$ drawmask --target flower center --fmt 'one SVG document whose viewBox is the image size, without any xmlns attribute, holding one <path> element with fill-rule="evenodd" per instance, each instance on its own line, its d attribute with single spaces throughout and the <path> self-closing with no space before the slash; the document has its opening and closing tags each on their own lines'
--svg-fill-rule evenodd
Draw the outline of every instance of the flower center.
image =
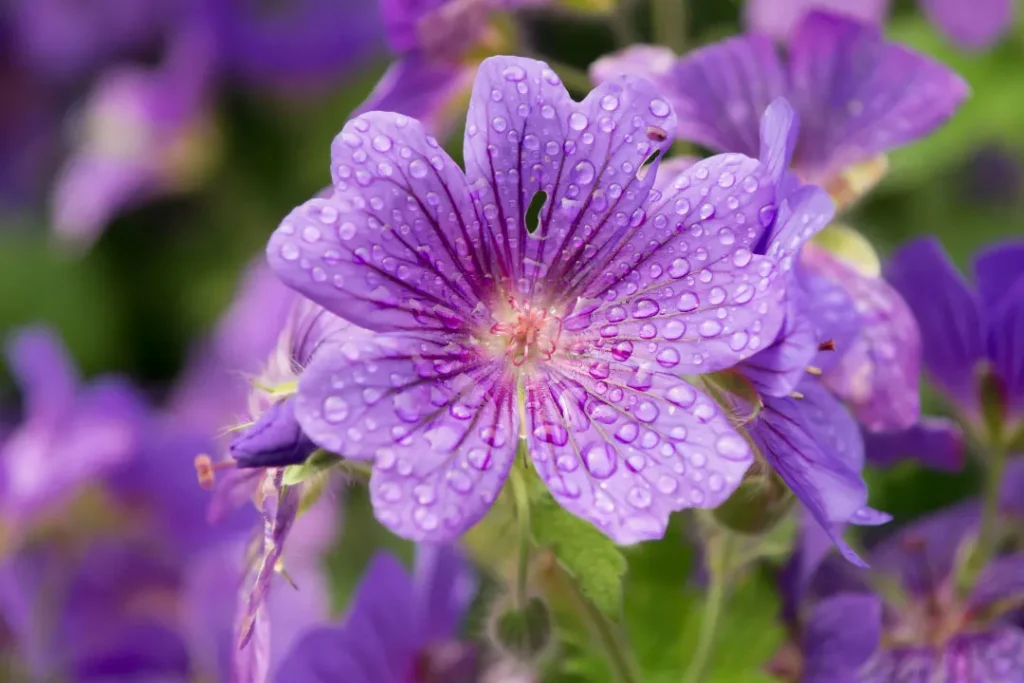
<svg viewBox="0 0 1024 683">
<path fill-rule="evenodd" d="M 521 303 L 510 297 L 508 302 L 509 306 L 499 317 L 499 321 L 489 329 L 494 341 L 493 348 L 500 353 L 516 367 L 520 367 L 529 362 L 550 360 L 556 351 L 562 329 L 562 320 L 549 310 L 535 307 L 528 303 Z"/>
</svg>

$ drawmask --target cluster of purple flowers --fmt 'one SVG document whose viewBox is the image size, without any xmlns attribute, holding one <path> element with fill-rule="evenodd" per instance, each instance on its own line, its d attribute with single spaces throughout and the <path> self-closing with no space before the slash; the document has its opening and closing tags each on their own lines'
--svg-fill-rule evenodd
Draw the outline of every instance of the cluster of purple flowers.
<svg viewBox="0 0 1024 683">
<path fill-rule="evenodd" d="M 801 681 L 1024 681 L 1021 556 L 1001 552 L 1001 523 L 1015 516 L 1017 465 L 1006 456 L 1024 442 L 1024 242 L 997 245 L 979 254 L 971 287 L 932 238 L 912 241 L 884 264 L 854 230 L 831 222 L 884 176 L 886 153 L 925 138 L 950 118 L 968 95 L 968 85 L 945 65 L 885 38 L 878 23 L 887 3 L 749 2 L 751 32 L 676 55 L 663 46 L 630 45 L 591 64 L 592 91 L 577 103 L 554 65 L 504 54 L 523 43 L 500 19 L 538 0 L 381 0 L 380 18 L 360 4 L 301 1 L 288 21 L 264 25 L 256 11 L 234 0 L 103 2 L 84 20 L 57 1 L 17 0 L 0 12 L 0 29 L 19 38 L 0 47 L 1 91 L 20 86 L 24 69 L 46 75 L 48 87 L 18 100 L 47 113 L 88 82 L 84 136 L 57 177 L 55 229 L 86 240 L 124 206 L 194 181 L 194 153 L 208 134 L 212 87 L 222 78 L 290 85 L 336 74 L 375 45 L 377 19 L 395 61 L 330 147 L 330 185 L 284 217 L 227 317 L 194 354 L 169 399 L 155 403 L 118 378 L 82 384 L 56 338 L 45 329 L 24 330 L 8 344 L 9 363 L 24 395 L 21 421 L 0 436 L 0 659 L 26 680 L 193 680 L 386 683 L 535 680 L 466 638 L 460 628 L 480 578 L 453 544 L 496 509 L 548 499 L 619 546 L 663 538 L 673 512 L 714 509 L 720 532 L 759 536 L 778 522 L 777 508 L 800 518 L 800 541 L 783 575 L 791 640 L 772 666 L 778 675 Z M 965 439 L 986 448 L 993 484 L 985 496 L 907 528 L 865 552 L 847 542 L 846 527 L 885 525 L 892 517 L 869 506 L 864 462 L 886 465 L 909 456 L 940 470 L 962 466 Z M 377 522 L 417 546 L 413 573 L 385 553 L 372 559 L 343 623 L 333 623 L 321 559 L 336 539 L 341 481 L 365 480 Z M 998 1 L 977 9 L 949 0 L 923 3 L 937 22 L 968 47 L 993 41 L 1011 11 Z M 26 113 L 33 135 L 0 127 L 6 168 L 42 154 L 50 118 Z M 956 419 L 921 416 L 921 367 Z M 461 167 L 443 147 L 468 96 Z M 706 158 L 672 155 L 676 139 L 711 150 Z M 900 588 L 884 593 L 862 569 L 869 564 Z M 157 67 L 122 64 L 160 45 Z"/>
</svg>

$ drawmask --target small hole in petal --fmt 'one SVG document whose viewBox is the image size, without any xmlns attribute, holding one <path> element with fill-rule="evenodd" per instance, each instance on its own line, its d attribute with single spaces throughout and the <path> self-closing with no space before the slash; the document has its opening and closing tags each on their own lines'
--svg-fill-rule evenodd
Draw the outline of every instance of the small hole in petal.
<svg viewBox="0 0 1024 683">
<path fill-rule="evenodd" d="M 539 225 L 540 212 L 547 199 L 547 192 L 541 191 L 534 194 L 525 216 L 525 220 L 527 231 L 531 234 L 535 233 Z"/>
<path fill-rule="evenodd" d="M 642 180 L 645 178 L 649 168 L 662 154 L 661 150 L 656 150 L 650 154 L 637 170 L 636 174 L 637 180 Z"/>
</svg>

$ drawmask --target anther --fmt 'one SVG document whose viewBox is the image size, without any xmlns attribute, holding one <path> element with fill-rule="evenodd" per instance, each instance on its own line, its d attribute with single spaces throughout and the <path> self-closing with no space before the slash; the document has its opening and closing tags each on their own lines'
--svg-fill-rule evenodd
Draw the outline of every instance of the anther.
<svg viewBox="0 0 1024 683">
<path fill-rule="evenodd" d="M 799 400 L 803 399 L 804 398 L 804 394 L 800 392 L 796 391 L 794 391 L 789 394 L 789 397 Z"/>
<path fill-rule="evenodd" d="M 823 374 L 823 370 L 816 366 L 806 366 L 806 372 L 811 375 L 816 376 L 820 376 Z"/>
<path fill-rule="evenodd" d="M 818 349 L 821 351 L 835 351 L 836 349 L 835 341 L 832 338 L 826 341 L 819 344 Z"/>
<path fill-rule="evenodd" d="M 209 455 L 205 454 L 200 454 L 195 457 L 194 462 L 198 480 L 200 487 L 207 490 L 211 490 L 215 487 L 216 479 L 216 472 L 220 470 L 234 468 L 235 464 L 233 460 L 227 460 L 217 463 L 213 463 Z"/>
</svg>

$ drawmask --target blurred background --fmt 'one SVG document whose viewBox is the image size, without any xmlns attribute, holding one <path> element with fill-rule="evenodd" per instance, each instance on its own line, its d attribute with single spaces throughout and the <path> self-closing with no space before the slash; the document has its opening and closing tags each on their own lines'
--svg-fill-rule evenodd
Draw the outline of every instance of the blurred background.
<svg viewBox="0 0 1024 683">
<path fill-rule="evenodd" d="M 112 372 L 129 377 L 155 406 L 166 402 L 197 344 L 210 336 L 235 295 L 245 273 L 284 214 L 329 183 L 329 143 L 376 84 L 391 60 L 375 0 L 215 0 L 194 4 L 185 0 L 4 0 L 0 5 L 0 339 L 25 325 L 44 323 L 58 332 L 85 377 Z M 973 94 L 948 125 L 929 138 L 892 154 L 890 173 L 846 220 L 864 232 L 883 255 L 912 235 L 937 234 L 962 267 L 978 247 L 1003 237 L 1024 235 L 1024 31 L 1019 24 L 993 48 L 971 53 L 951 44 L 910 1 L 898 1 L 886 30 L 889 35 L 950 65 L 969 82 Z M 558 8 L 528 8 L 513 19 L 524 53 L 544 55 L 582 70 L 614 45 L 605 4 L 576 0 Z M 972 474 L 936 475 L 907 463 L 884 475 L 869 473 L 873 505 L 904 520 L 978 490 Z M 742 3 L 737 0 L 686 0 L 687 44 L 692 47 L 741 31 Z M 376 543 L 391 542 L 375 525 L 367 505 L 357 496 L 347 524 L 350 551 L 331 560 L 336 574 L 354 577 Z M 0 436 L 18 424 L 22 402 L 6 367 L 0 375 Z M 651 29 L 646 5 L 630 3 L 641 36 Z M 632 569 L 637 576 L 658 565 L 657 549 Z M 461 130 L 454 130 L 447 145 L 454 158 L 460 159 Z M 663 587 L 652 573 L 645 588 L 652 596 Z M 192 471 L 187 454 L 180 467 Z"/>
</svg>

